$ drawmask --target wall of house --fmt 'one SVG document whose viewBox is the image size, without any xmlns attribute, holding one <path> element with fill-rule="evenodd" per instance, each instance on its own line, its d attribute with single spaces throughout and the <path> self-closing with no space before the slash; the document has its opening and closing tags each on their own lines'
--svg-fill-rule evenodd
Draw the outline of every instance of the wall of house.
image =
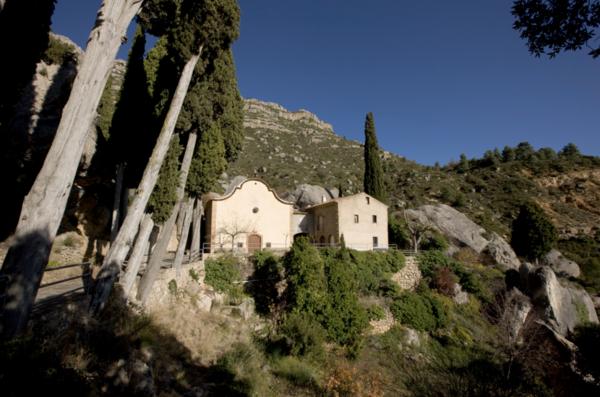
<svg viewBox="0 0 600 397">
<path fill-rule="evenodd" d="M 234 249 L 247 251 L 247 240 L 249 234 L 259 234 L 262 239 L 262 248 L 268 248 L 269 242 L 272 249 L 288 249 L 293 242 L 292 218 L 293 210 L 293 205 L 279 200 L 271 190 L 262 182 L 255 180 L 247 180 L 229 196 L 223 199 L 215 199 L 210 202 L 210 215 L 207 214 L 207 232 L 213 244 L 213 250 L 221 246 L 226 249 L 232 249 L 232 234 L 237 234 L 233 242 Z"/>
<path fill-rule="evenodd" d="M 309 211 L 312 216 L 312 228 L 311 235 L 315 243 L 335 244 L 339 243 L 338 211 L 338 207 L 337 202 L 331 200 L 331 202 L 311 208 Z M 319 222 L 319 216 L 323 219 L 322 223 Z"/>
<path fill-rule="evenodd" d="M 387 228 L 388 224 L 387 211 L 387 206 L 364 193 L 359 194 L 341 198 L 337 200 L 339 216 L 339 233 L 344 235 L 344 239 L 347 247 L 359 250 L 369 250 L 373 249 L 373 237 L 377 237 L 378 243 L 378 248 L 388 248 L 388 233 Z M 373 222 L 373 216 L 377 216 L 377 222 Z M 358 223 L 355 223 L 355 216 L 358 215 Z"/>
</svg>

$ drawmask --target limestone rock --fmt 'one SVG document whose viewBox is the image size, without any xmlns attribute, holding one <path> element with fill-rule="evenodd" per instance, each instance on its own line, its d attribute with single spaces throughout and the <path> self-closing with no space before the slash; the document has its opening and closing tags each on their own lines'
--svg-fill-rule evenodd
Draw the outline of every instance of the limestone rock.
<svg viewBox="0 0 600 397">
<path fill-rule="evenodd" d="M 426 205 L 422 206 L 417 209 L 407 210 L 408 215 L 425 224 L 429 224 L 449 238 L 451 243 L 457 243 L 468 246 L 480 254 L 488 244 L 488 240 L 483 237 L 485 230 L 481 227 L 469 219 L 466 215 L 447 205 L 443 204 L 437 204 L 435 205 Z"/>
<path fill-rule="evenodd" d="M 543 262 L 547 265 L 551 267 L 556 273 L 563 275 L 575 277 L 579 277 L 581 273 L 580 269 L 577 263 L 568 259 L 562 255 L 562 253 L 556 249 L 552 249 L 549 253 L 544 256 Z"/>
<path fill-rule="evenodd" d="M 411 328 L 406 327 L 405 329 L 404 327 L 404 342 L 410 346 L 419 347 L 421 343 L 421 340 L 419 332 Z"/>
<path fill-rule="evenodd" d="M 510 341 L 517 341 L 527 318 L 533 308 L 531 301 L 529 298 L 516 288 L 512 288 L 505 296 L 505 307 L 502 319 L 501 320 L 510 334 L 508 336 Z"/>
<path fill-rule="evenodd" d="M 487 256 L 495 263 L 507 269 L 519 269 L 520 265 L 520 261 L 512 248 L 502 237 L 495 233 L 492 233 L 492 237 L 482 253 Z"/>
<path fill-rule="evenodd" d="M 454 285 L 454 289 L 452 298 L 455 303 L 459 305 L 465 304 L 468 303 L 468 293 L 462 290 L 461 284 L 457 283 Z"/>
<path fill-rule="evenodd" d="M 305 184 L 301 184 L 292 192 L 288 193 L 283 196 L 284 199 L 294 202 L 298 208 L 305 208 L 328 201 L 334 198 L 331 192 L 321 186 Z"/>
<path fill-rule="evenodd" d="M 598 318 L 592 300 L 585 290 L 570 285 L 562 286 L 553 270 L 547 266 L 542 266 L 535 270 L 529 274 L 529 281 L 530 295 L 535 302 L 543 306 L 546 319 L 553 328 L 561 335 L 566 335 L 574 330 L 576 326 L 587 322 L 598 323 Z"/>
</svg>

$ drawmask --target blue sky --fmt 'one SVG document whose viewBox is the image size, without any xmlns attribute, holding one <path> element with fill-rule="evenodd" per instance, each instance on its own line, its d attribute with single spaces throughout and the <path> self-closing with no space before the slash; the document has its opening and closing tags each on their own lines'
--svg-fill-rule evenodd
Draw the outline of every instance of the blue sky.
<svg viewBox="0 0 600 397">
<path fill-rule="evenodd" d="M 554 59 L 532 57 L 512 26 L 511 1 L 493 1 L 459 0 L 454 1 L 348 0 L 239 0 L 242 13 L 241 36 L 234 46 L 240 91 L 243 96 L 276 102 L 291 110 L 307 109 L 333 125 L 336 132 L 351 139 L 362 140 L 365 113 L 374 112 L 380 147 L 425 164 L 446 163 L 464 153 L 469 157 L 480 156 L 487 149 L 528 141 L 536 147 L 550 146 L 558 150 L 568 142 L 575 142 L 585 154 L 600 155 L 600 59 L 594 60 L 584 51 L 565 53 Z M 52 28 L 55 32 L 66 35 L 83 46 L 94 20 L 100 0 L 58 0 Z M 126 49 L 122 49 L 119 57 L 126 58 Z"/>
</svg>

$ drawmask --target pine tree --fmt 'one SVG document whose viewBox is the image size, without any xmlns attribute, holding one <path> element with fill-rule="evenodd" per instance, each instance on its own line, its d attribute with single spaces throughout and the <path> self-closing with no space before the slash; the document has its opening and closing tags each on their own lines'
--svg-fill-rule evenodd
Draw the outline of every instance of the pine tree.
<svg viewBox="0 0 600 397">
<path fill-rule="evenodd" d="M 364 192 L 385 203 L 387 199 L 383 179 L 383 172 L 381 164 L 380 153 L 376 135 L 373 115 L 370 111 L 366 116 L 365 127 L 365 133 L 364 156 L 365 165 L 364 180 Z"/>
<path fill-rule="evenodd" d="M 543 257 L 546 253 L 550 251 L 557 239 L 557 233 L 556 229 L 540 207 L 533 203 L 528 203 L 521 206 L 519 213 L 512 225 L 511 245 L 517 254 L 530 260 L 537 260 Z"/>
</svg>

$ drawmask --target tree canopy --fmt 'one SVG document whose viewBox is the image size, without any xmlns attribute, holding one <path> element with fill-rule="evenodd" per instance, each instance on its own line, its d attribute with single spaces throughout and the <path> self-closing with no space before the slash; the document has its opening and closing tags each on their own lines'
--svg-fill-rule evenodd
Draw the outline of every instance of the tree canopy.
<svg viewBox="0 0 600 397">
<path fill-rule="evenodd" d="M 521 206 L 518 216 L 513 222 L 512 227 L 511 245 L 517 254 L 530 260 L 538 260 L 551 250 L 557 239 L 557 232 L 555 227 L 547 217 L 542 209 L 534 203 L 530 202 Z"/>
<path fill-rule="evenodd" d="M 589 44 L 596 34 L 600 23 L 600 1 L 578 0 L 564 0 L 560 1 L 548 0 L 518 0 L 513 2 L 512 13 L 516 18 L 513 27 L 520 32 L 521 38 L 526 40 L 531 53 L 538 57 L 545 53 L 552 58 L 562 51 L 575 51 L 587 46 L 590 54 L 594 58 L 600 56 L 600 45 L 593 46 Z"/>
</svg>

